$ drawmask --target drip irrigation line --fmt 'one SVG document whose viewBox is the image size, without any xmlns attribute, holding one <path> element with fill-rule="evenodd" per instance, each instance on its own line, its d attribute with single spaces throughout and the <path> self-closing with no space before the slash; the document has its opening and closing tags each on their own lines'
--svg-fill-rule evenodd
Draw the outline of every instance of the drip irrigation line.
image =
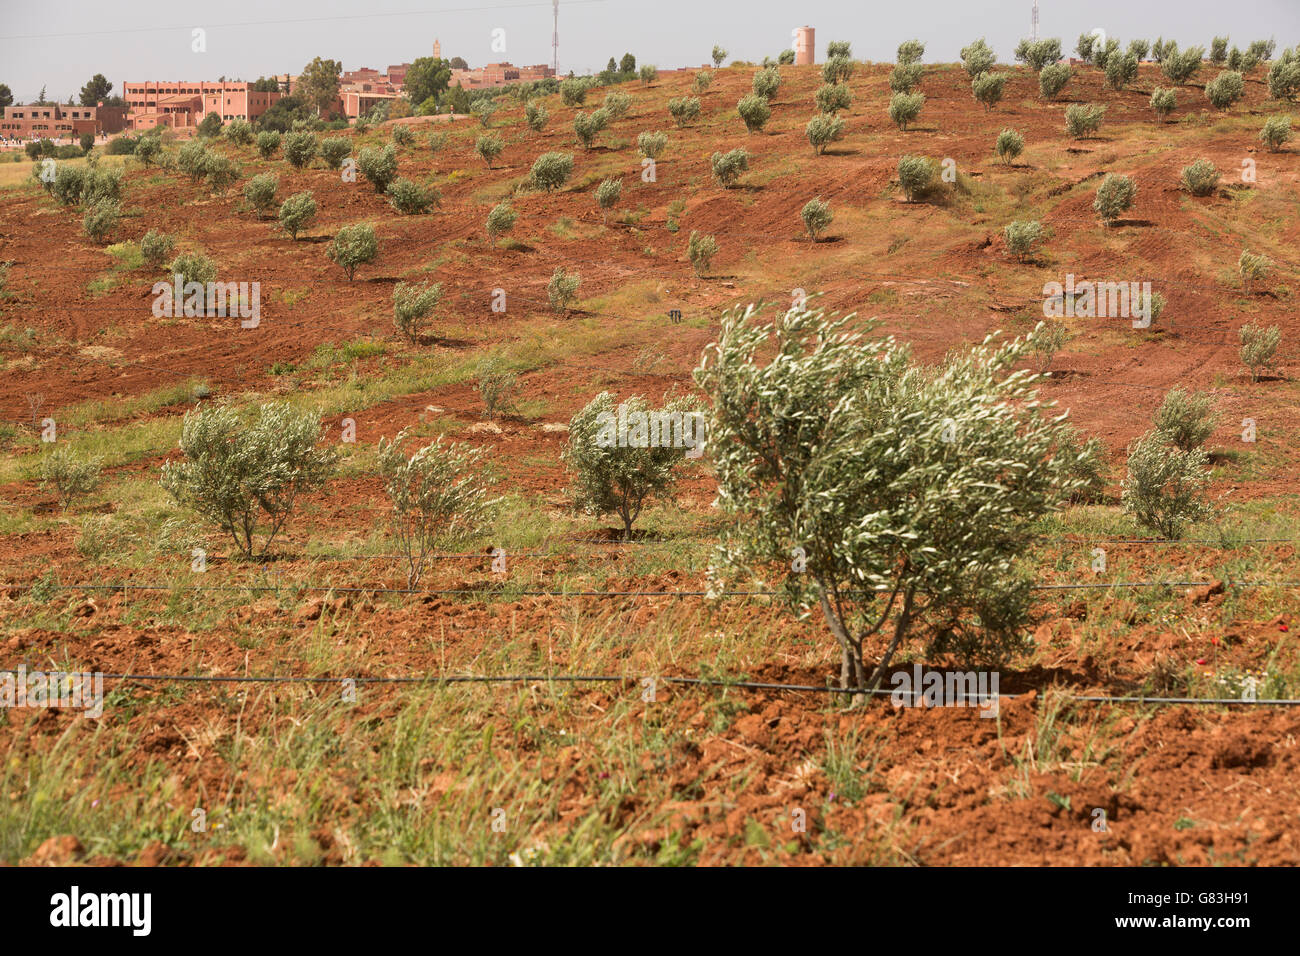
<svg viewBox="0 0 1300 956">
<path fill-rule="evenodd" d="M 347 680 L 359 685 L 383 685 L 498 684 L 536 682 L 553 683 L 629 683 L 639 685 L 646 680 L 670 685 L 835 694 L 878 697 L 908 696 L 924 700 L 925 692 L 863 687 L 843 688 L 826 685 L 791 684 L 759 681 L 643 675 L 514 674 L 510 675 L 431 675 L 388 677 L 333 677 L 101 673 L 101 679 L 140 682 L 168 682 L 198 684 L 258 684 L 319 685 L 340 684 Z M 1300 699 L 1255 699 L 1084 695 L 1065 694 L 1065 699 L 1077 702 L 1190 705 L 1300 706 Z M 993 701 L 1024 699 L 1030 693 L 1045 695 L 1047 688 L 1031 692 L 1011 693 L 963 694 L 957 699 L 981 705 Z M 0 669 L 0 674 L 18 676 L 18 671 Z"/>
<path fill-rule="evenodd" d="M 457 588 L 435 589 L 345 585 L 318 585 L 284 582 L 275 584 L 145 585 L 125 583 L 94 584 L 89 582 L 67 583 L 52 582 L 43 586 L 56 590 L 160 592 L 278 593 L 285 591 L 344 594 L 398 594 L 428 596 L 474 596 L 499 602 L 528 597 L 561 598 L 565 599 L 595 597 L 727 598 L 780 597 L 783 592 L 772 590 L 727 590 L 716 592 L 701 590 L 558 590 L 534 588 L 515 590 L 484 588 Z M 1221 584 L 1223 588 L 1264 589 L 1273 588 L 1286 590 L 1300 588 L 1300 581 L 1121 581 L 1107 582 L 1037 584 L 1029 587 L 1030 591 L 1053 591 L 1164 588 L 1170 589 L 1215 586 Z M 886 593 L 888 588 L 882 585 L 872 590 L 857 590 L 842 592 L 847 596 L 859 597 Z M 23 591 L 39 584 L 0 583 L 0 589 Z"/>
</svg>

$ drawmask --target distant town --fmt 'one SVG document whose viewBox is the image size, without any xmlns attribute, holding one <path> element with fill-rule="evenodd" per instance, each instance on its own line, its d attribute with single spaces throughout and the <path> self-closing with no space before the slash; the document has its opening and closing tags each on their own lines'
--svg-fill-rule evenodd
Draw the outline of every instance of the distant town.
<svg viewBox="0 0 1300 956">
<path fill-rule="evenodd" d="M 120 96 L 107 96 L 113 85 L 99 74 L 82 90 L 81 102 L 63 104 L 45 101 L 44 91 L 36 104 L 4 104 L 0 130 L 0 144 L 12 149 L 40 140 L 102 142 L 123 131 L 141 132 L 163 127 L 183 133 L 197 131 L 207 119 L 213 126 L 236 119 L 255 121 L 283 102 L 297 99 L 309 103 L 313 112 L 323 118 L 353 122 L 370 115 L 387 118 L 435 112 L 467 112 L 472 92 L 556 77 L 554 66 L 544 64 L 523 66 L 501 61 L 472 69 L 462 57 L 443 60 L 440 41 L 434 40 L 431 57 L 387 66 L 383 71 L 369 67 L 345 71 L 337 61 L 316 59 L 300 74 L 280 74 L 252 81 L 210 80 L 144 80 L 122 82 Z"/>
</svg>

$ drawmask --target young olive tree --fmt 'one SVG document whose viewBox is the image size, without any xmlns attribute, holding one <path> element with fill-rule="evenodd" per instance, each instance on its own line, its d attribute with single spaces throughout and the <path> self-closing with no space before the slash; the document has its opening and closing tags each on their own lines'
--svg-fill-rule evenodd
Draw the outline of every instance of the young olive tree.
<svg viewBox="0 0 1300 956">
<path fill-rule="evenodd" d="M 573 154 L 549 152 L 538 157 L 531 169 L 529 180 L 533 187 L 549 193 L 564 185 L 572 173 L 574 162 Z"/>
<path fill-rule="evenodd" d="M 1176 91 L 1172 89 L 1158 88 L 1153 89 L 1150 101 L 1150 105 L 1160 122 L 1164 122 L 1174 111 L 1177 104 Z"/>
<path fill-rule="evenodd" d="M 917 119 L 925 103 L 925 94 L 919 93 L 897 93 L 892 96 L 888 110 L 890 118 L 901 130 L 906 131 L 909 124 Z"/>
<path fill-rule="evenodd" d="M 814 243 L 818 242 L 821 235 L 833 220 L 833 214 L 830 204 L 817 197 L 806 203 L 801 212 L 801 216 L 810 238 Z"/>
<path fill-rule="evenodd" d="M 972 90 L 974 98 L 983 105 L 986 111 L 990 111 L 997 103 L 1001 101 L 1009 74 L 1005 73 L 984 73 L 975 77 L 972 82 Z"/>
<path fill-rule="evenodd" d="M 1104 224 L 1108 225 L 1118 219 L 1120 215 L 1132 207 L 1137 191 L 1137 185 L 1131 177 L 1112 173 L 1106 175 L 1097 191 L 1093 207 Z"/>
<path fill-rule="evenodd" d="M 1022 563 L 1040 517 L 1058 508 L 1079 484 L 1060 419 L 1046 416 L 1034 393 L 1035 374 L 1013 369 L 1028 347 L 1022 339 L 998 346 L 989 340 L 936 368 L 920 366 L 893 338 L 871 339 L 847 330 L 854 316 L 832 321 L 823 312 L 794 308 L 768 323 L 751 307 L 724 313 L 718 341 L 707 347 L 694 376 L 710 400 L 709 444 L 716 469 L 719 507 L 734 520 L 725 528 L 712 576 L 715 589 L 735 573 L 780 571 L 782 595 L 795 610 L 818 606 L 841 651 L 840 687 L 877 687 L 901 644 L 919 628 L 933 629 L 943 647 L 996 660 L 1017 643 L 1029 609 L 1031 577 Z M 868 677 L 867 650 L 892 617 L 892 634 Z"/>
<path fill-rule="evenodd" d="M 377 239 L 373 229 L 369 224 L 363 223 L 340 227 L 327 251 L 328 258 L 344 269 L 350 283 L 353 279 L 356 268 L 360 265 L 374 261 L 378 253 Z"/>
<path fill-rule="evenodd" d="M 1277 325 L 1265 327 L 1248 324 L 1239 329 L 1239 337 L 1241 344 L 1239 355 L 1242 361 L 1250 370 L 1253 382 L 1258 382 L 1263 370 L 1273 367 L 1275 355 L 1280 344 L 1281 334 Z"/>
<path fill-rule="evenodd" d="M 494 241 L 512 229 L 517 219 L 517 213 L 508 202 L 502 202 L 493 207 L 486 220 L 485 226 L 489 239 Z"/>
<path fill-rule="evenodd" d="M 359 152 L 357 158 L 357 169 L 370 182 L 376 193 L 384 193 L 397 174 L 397 158 L 394 146 L 390 143 L 379 149 L 364 146 Z"/>
<path fill-rule="evenodd" d="M 691 263 L 696 276 L 702 277 L 708 270 L 712 260 L 719 249 L 716 240 L 713 236 L 700 234 L 697 230 L 692 230 L 687 247 L 687 257 Z"/>
<path fill-rule="evenodd" d="M 1040 93 L 1046 99 L 1052 100 L 1056 98 L 1072 78 L 1073 71 L 1068 63 L 1053 63 L 1043 68 L 1039 74 Z"/>
<path fill-rule="evenodd" d="M 436 308 L 442 297 L 442 287 L 440 283 L 423 286 L 413 283 L 398 282 L 394 288 L 394 324 L 398 331 L 411 343 L 419 342 L 425 328 L 427 320 Z"/>
<path fill-rule="evenodd" d="M 622 192 L 622 180 L 616 177 L 608 177 L 601 182 L 594 193 L 597 205 L 601 212 L 603 222 L 607 223 L 609 210 L 620 200 Z"/>
<path fill-rule="evenodd" d="M 845 119 L 827 113 L 815 116 L 810 120 L 805 129 L 806 135 L 816 154 L 821 155 L 831 143 L 842 137 L 846 124 Z"/>
<path fill-rule="evenodd" d="M 625 538 L 631 538 L 633 525 L 648 501 L 669 491 L 688 452 L 694 449 L 699 438 L 695 416 L 699 412 L 694 402 L 684 398 L 673 399 L 657 410 L 639 396 L 633 396 L 617 407 L 611 394 L 603 391 L 571 419 L 563 460 L 573 476 L 572 492 L 575 509 L 597 516 L 616 514 L 623 522 Z M 620 436 L 618 421 L 634 423 Z"/>
<path fill-rule="evenodd" d="M 288 198 L 280 205 L 279 216 L 279 224 L 294 240 L 315 221 L 317 206 L 311 191 L 303 191 Z"/>
<path fill-rule="evenodd" d="M 316 448 L 322 434 L 319 413 L 294 411 L 288 404 L 262 404 L 252 424 L 244 425 L 235 409 L 228 406 L 201 405 L 184 415 L 180 445 L 184 458 L 164 464 L 160 484 L 180 506 L 189 508 L 230 534 L 241 552 L 250 558 L 266 552 L 293 512 L 298 496 L 323 487 L 338 458 L 337 450 Z M 260 549 L 256 538 L 262 537 Z"/>
<path fill-rule="evenodd" d="M 1185 451 L 1172 446 L 1165 435 L 1152 430 L 1128 448 L 1128 474 L 1121 484 L 1121 507 L 1142 525 L 1169 539 L 1179 538 L 1187 525 L 1208 516 L 1212 510 L 1202 496 L 1210 478 L 1208 453 L 1200 447 Z"/>
<path fill-rule="evenodd" d="M 1217 419 L 1210 394 L 1200 392 L 1190 393 L 1180 386 L 1172 389 L 1167 393 L 1154 418 L 1155 429 L 1170 444 L 1183 451 L 1191 451 L 1202 446 L 1212 433 Z"/>
<path fill-rule="evenodd" d="M 381 437 L 378 447 L 379 470 L 392 507 L 391 528 L 399 550 L 407 565 L 407 588 L 417 587 L 435 546 L 461 547 L 483 534 L 491 522 L 500 499 L 490 499 L 484 472 L 484 451 L 455 443 L 443 444 L 443 436 L 408 457 L 403 446 L 409 434 L 404 430 L 391 441 Z"/>
<path fill-rule="evenodd" d="M 1023 151 L 1025 143 L 1023 135 L 1013 129 L 1008 128 L 1001 131 L 995 142 L 995 150 L 1004 163 L 1011 164 Z"/>
</svg>

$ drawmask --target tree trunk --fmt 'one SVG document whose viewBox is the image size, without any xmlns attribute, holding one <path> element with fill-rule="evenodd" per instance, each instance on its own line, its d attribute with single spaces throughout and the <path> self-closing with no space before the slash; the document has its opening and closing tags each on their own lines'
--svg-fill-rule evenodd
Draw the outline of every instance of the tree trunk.
<svg viewBox="0 0 1300 956">
<path fill-rule="evenodd" d="M 911 621 L 915 592 L 915 588 L 910 588 L 905 592 L 903 605 L 896 623 L 894 636 L 871 677 L 868 686 L 873 690 L 878 687 L 891 660 L 902 640 Z"/>
</svg>

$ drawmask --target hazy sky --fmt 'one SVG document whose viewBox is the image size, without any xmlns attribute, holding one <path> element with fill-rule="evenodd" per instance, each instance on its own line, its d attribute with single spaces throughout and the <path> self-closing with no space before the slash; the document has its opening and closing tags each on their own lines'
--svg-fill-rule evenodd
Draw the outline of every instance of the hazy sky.
<svg viewBox="0 0 1300 956">
<path fill-rule="evenodd" d="M 372 3 L 337 0 L 228 0 L 218 3 L 64 0 L 0 0 L 0 82 L 9 84 L 17 100 L 32 101 L 46 85 L 48 98 L 66 101 L 96 71 L 106 75 L 119 93 L 123 80 L 253 78 L 266 74 L 297 71 L 315 55 L 342 60 L 345 69 L 386 66 L 430 54 L 434 36 L 441 38 L 443 56 L 461 55 L 473 66 L 504 59 L 519 65 L 551 62 L 552 9 L 548 0 L 427 0 L 422 13 L 411 0 L 376 0 Z M 916 35 L 927 44 L 927 62 L 956 60 L 959 48 L 982 34 L 1005 61 L 1018 39 L 1029 34 L 1032 0 L 925 0 L 914 2 L 862 0 L 560 0 L 560 72 L 601 70 L 610 56 L 629 52 L 664 69 L 704 64 L 714 43 L 726 46 L 732 58 L 757 60 L 791 46 L 791 29 L 804 23 L 815 27 L 818 61 L 829 39 L 850 40 L 857 58 L 892 61 L 898 42 Z M 1226 34 L 1244 48 L 1251 39 L 1275 37 L 1279 49 L 1300 43 L 1300 0 L 1252 0 L 1239 4 L 1215 0 L 1040 0 L 1041 35 L 1063 37 L 1068 52 L 1079 34 L 1099 27 L 1123 40 L 1171 35 L 1182 44 L 1207 44 L 1214 34 Z M 192 29 L 206 29 L 206 53 L 192 52 Z M 505 53 L 491 50 L 493 28 L 505 29 Z"/>
</svg>

